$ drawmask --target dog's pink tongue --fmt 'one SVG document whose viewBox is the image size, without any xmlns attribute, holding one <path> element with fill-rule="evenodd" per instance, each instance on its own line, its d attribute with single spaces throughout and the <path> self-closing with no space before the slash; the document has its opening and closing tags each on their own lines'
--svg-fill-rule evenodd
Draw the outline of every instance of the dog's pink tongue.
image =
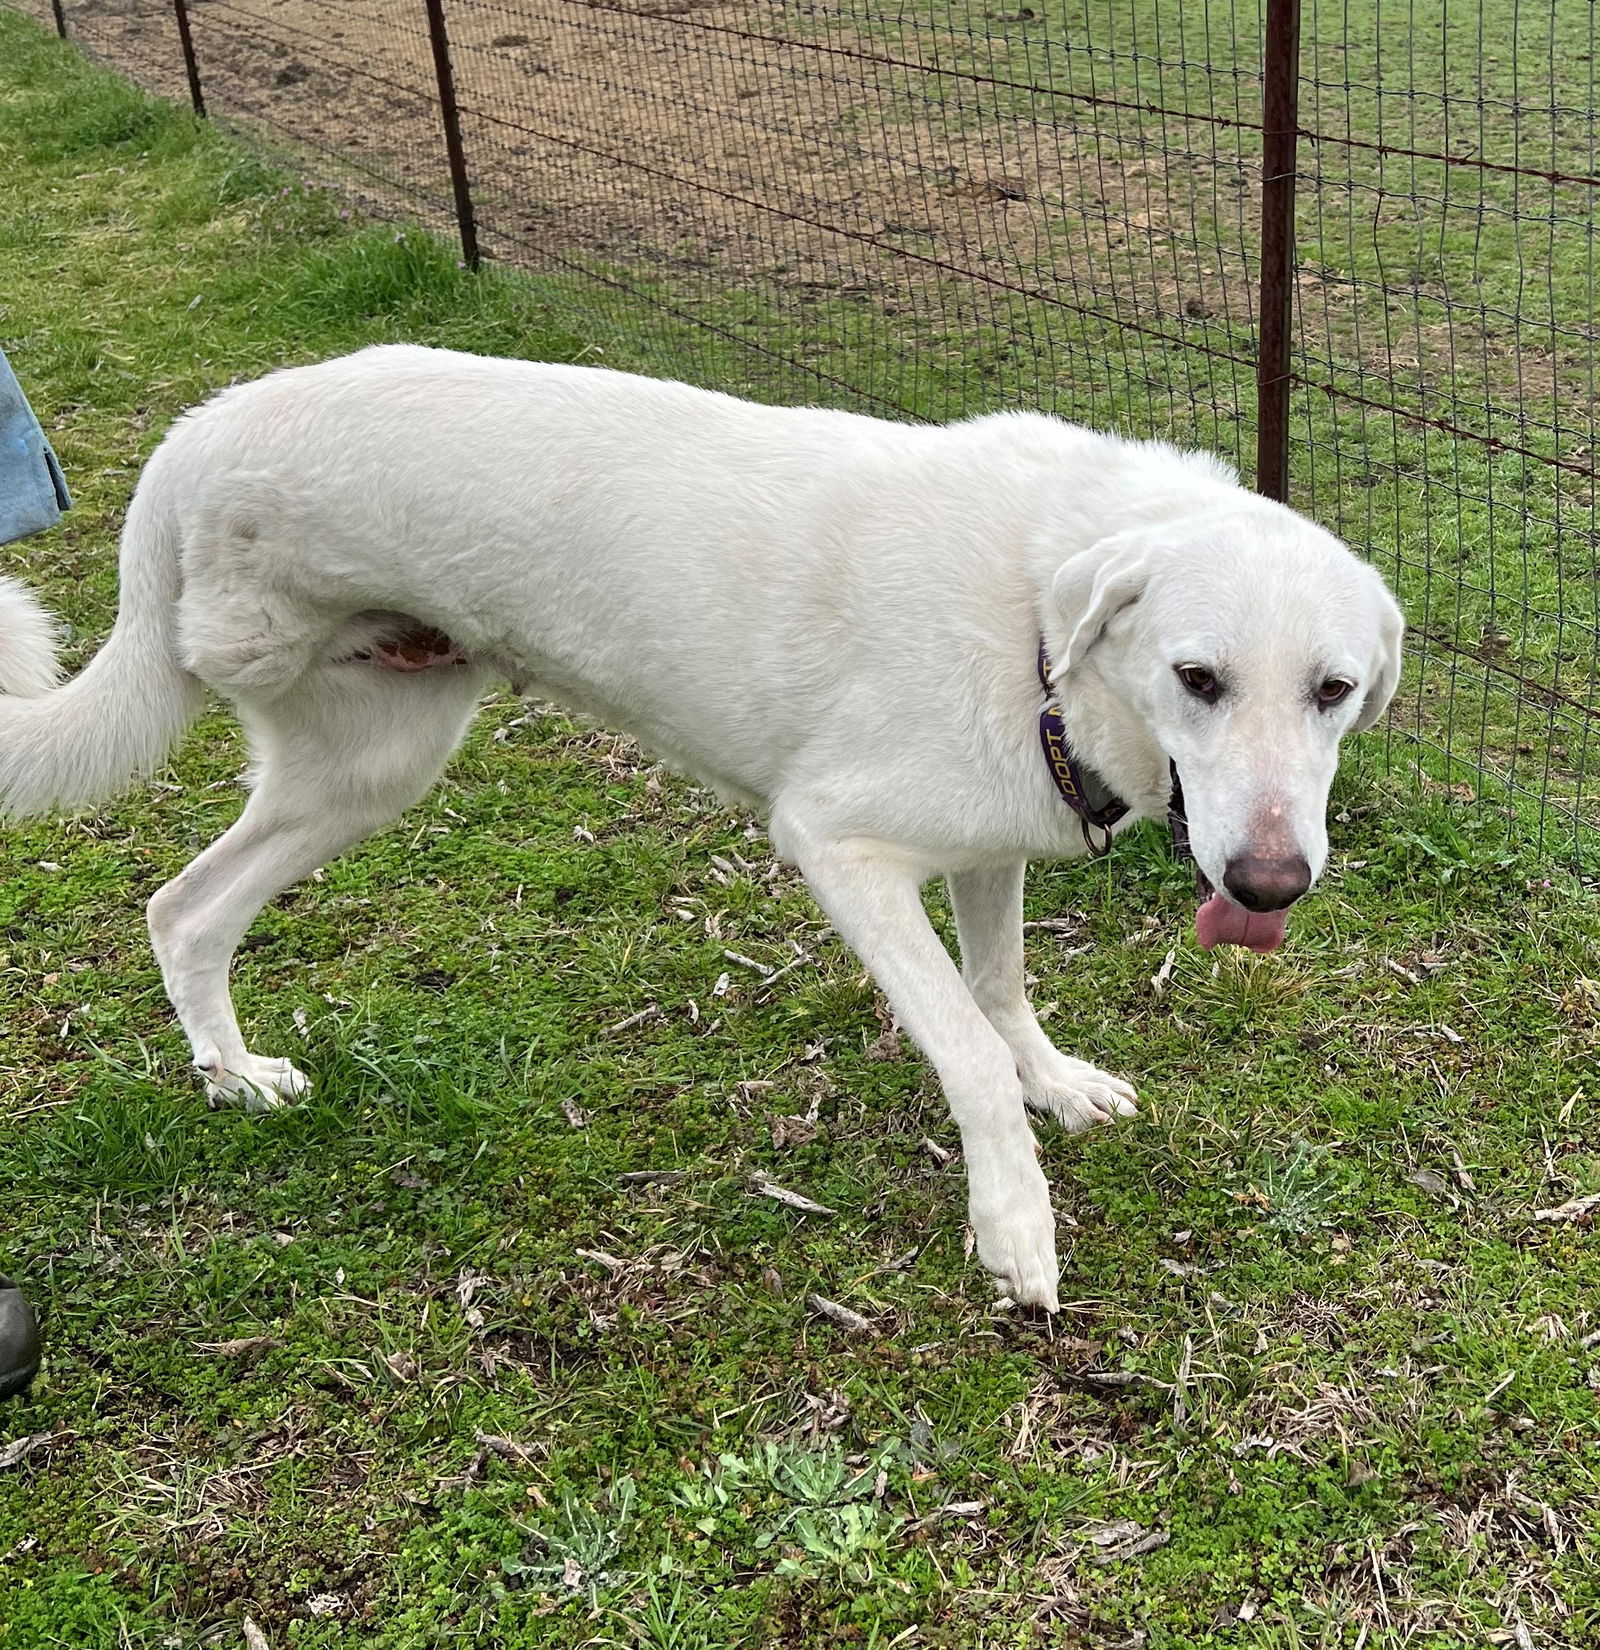
<svg viewBox="0 0 1600 1650">
<path fill-rule="evenodd" d="M 1267 953 L 1276 949 L 1284 942 L 1288 913 L 1287 909 L 1264 913 L 1251 913 L 1220 893 L 1214 893 L 1196 912 L 1196 934 L 1200 945 L 1207 950 L 1221 944 L 1241 945 L 1259 953 Z"/>
</svg>

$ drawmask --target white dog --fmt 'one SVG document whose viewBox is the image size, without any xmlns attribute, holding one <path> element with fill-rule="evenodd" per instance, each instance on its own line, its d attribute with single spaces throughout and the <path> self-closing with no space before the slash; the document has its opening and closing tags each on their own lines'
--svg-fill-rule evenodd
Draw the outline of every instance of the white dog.
<svg viewBox="0 0 1600 1650">
<path fill-rule="evenodd" d="M 489 683 L 506 678 L 634 735 L 668 762 L 767 813 L 774 849 L 794 864 L 937 1070 L 962 1135 L 979 1256 L 1019 1301 L 1056 1307 L 1055 1223 L 1026 1107 L 1078 1128 L 1136 1112 L 1130 1085 L 1051 1045 L 1025 998 L 1021 914 L 1025 862 L 1098 849 L 1118 823 L 1163 813 L 1180 775 L 1198 868 L 1217 890 L 1199 911 L 1200 939 L 1270 949 L 1326 860 L 1325 807 L 1342 734 L 1375 723 L 1397 686 L 1403 618 L 1378 575 L 1329 534 L 1244 490 L 1220 461 L 1018 413 L 922 428 L 825 410 L 781 410 L 608 371 L 386 346 L 231 389 L 179 422 L 144 471 L 121 540 L 121 607 L 110 640 L 81 676 L 56 688 L 50 622 L 20 585 L 0 580 L 0 802 L 18 816 L 92 804 L 165 756 L 212 686 L 236 704 L 254 751 L 254 790 L 239 821 L 150 902 L 150 928 L 168 992 L 212 1095 L 262 1105 L 296 1097 L 306 1084 L 291 1063 L 247 1051 L 229 997 L 230 956 L 264 901 L 394 818 L 434 783 Z M 919 889 L 940 874 L 949 880 L 964 968 L 959 972 L 925 915 Z"/>
</svg>

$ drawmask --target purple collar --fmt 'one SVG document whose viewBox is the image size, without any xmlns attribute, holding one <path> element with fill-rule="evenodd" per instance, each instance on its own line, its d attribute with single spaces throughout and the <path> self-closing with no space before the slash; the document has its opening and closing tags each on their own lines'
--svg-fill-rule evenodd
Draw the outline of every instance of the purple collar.
<svg viewBox="0 0 1600 1650">
<path fill-rule="evenodd" d="M 1086 846 L 1096 858 L 1108 853 L 1111 843 L 1111 828 L 1129 813 L 1129 805 L 1115 794 L 1099 775 L 1080 761 L 1067 741 L 1063 720 L 1055 704 L 1054 691 L 1049 679 L 1049 661 L 1045 643 L 1041 637 L 1037 660 L 1038 677 L 1048 701 L 1039 718 L 1040 741 L 1050 775 L 1064 801 L 1078 815 Z M 1174 847 L 1180 858 L 1192 859 L 1184 795 L 1176 762 L 1169 759 L 1171 788 L 1167 814 Z M 1197 863 L 1194 870 L 1202 899 L 1208 898 L 1213 890 Z M 1105 834 L 1099 841 L 1091 834 L 1096 828 Z"/>
<path fill-rule="evenodd" d="M 1198 895 L 1202 902 L 1210 898 L 1214 891 L 1213 886 L 1193 856 L 1182 784 L 1176 763 L 1169 758 L 1171 788 L 1168 806 L 1168 819 L 1174 849 L 1179 859 L 1188 859 L 1193 865 Z"/>
<path fill-rule="evenodd" d="M 1096 858 L 1110 851 L 1112 827 L 1130 813 L 1129 805 L 1114 792 L 1096 772 L 1081 762 L 1070 746 L 1049 678 L 1049 662 L 1045 642 L 1040 638 L 1037 666 L 1040 683 L 1048 699 L 1039 717 L 1039 736 L 1047 768 L 1061 797 L 1079 818 L 1086 847 Z M 1104 833 L 1097 841 L 1094 831 Z"/>
</svg>

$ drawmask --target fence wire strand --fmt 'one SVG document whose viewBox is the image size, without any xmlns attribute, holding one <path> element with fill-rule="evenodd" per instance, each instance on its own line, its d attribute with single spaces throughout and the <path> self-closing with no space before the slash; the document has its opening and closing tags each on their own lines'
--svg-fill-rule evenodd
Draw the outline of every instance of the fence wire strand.
<svg viewBox="0 0 1600 1650">
<path fill-rule="evenodd" d="M 1251 477 L 1257 450 L 1265 0 L 872 0 L 443 0 L 467 175 L 485 254 L 533 272 L 605 359 L 772 400 L 824 402 L 894 416 L 941 419 L 1012 404 L 1222 451 Z M 1600 846 L 1600 740 L 1595 736 L 1600 567 L 1595 514 L 1595 7 L 1500 0 L 1301 0 L 1290 496 L 1384 568 L 1413 620 L 1412 665 L 1384 746 L 1388 761 L 1433 794 L 1514 806 L 1553 855 L 1594 868 Z M 424 0 L 188 0 L 208 111 L 266 140 L 373 212 L 400 214 L 447 234 L 456 220 Z M 188 97 L 171 0 L 62 0 L 69 39 L 163 97 Z M 50 26 L 51 0 L 6 0 Z"/>
</svg>

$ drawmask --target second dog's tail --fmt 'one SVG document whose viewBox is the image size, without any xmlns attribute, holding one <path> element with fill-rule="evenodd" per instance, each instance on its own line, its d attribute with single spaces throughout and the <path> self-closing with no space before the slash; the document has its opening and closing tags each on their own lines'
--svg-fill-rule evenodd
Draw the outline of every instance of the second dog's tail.
<svg viewBox="0 0 1600 1650">
<path fill-rule="evenodd" d="M 119 611 L 111 636 L 83 673 L 60 687 L 52 621 L 34 596 L 16 580 L 0 577 L 0 813 L 22 817 L 71 810 L 99 802 L 163 760 L 177 738 L 200 711 L 203 689 L 178 661 L 175 606 L 181 589 L 177 532 L 156 480 L 154 460 L 131 504 L 121 542 Z"/>
</svg>

